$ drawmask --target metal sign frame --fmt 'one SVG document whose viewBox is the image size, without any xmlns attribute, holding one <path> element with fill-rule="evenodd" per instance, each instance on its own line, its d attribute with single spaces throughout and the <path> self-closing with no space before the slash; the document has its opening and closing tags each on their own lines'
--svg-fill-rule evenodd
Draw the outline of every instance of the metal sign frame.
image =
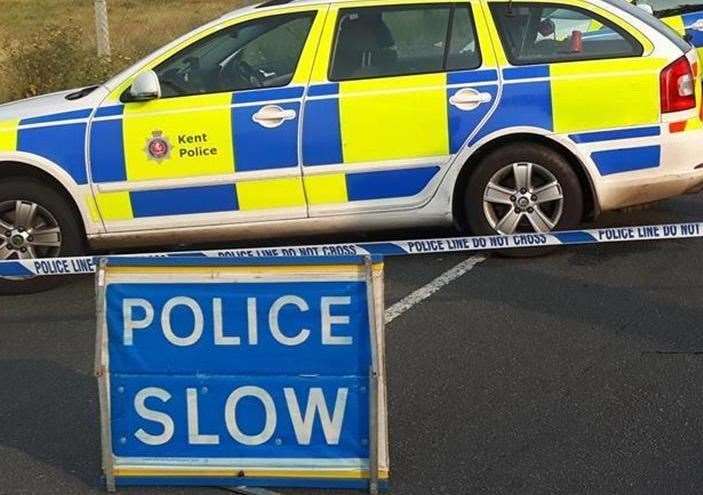
<svg viewBox="0 0 703 495">
<path fill-rule="evenodd" d="M 385 353 L 384 289 L 382 257 L 366 255 L 359 256 L 300 258 L 223 258 L 219 259 L 187 258 L 100 258 L 96 275 L 96 312 L 95 375 L 98 381 L 100 407 L 102 467 L 108 491 L 114 492 L 118 484 L 115 474 L 115 458 L 112 441 L 109 349 L 106 298 L 107 285 L 111 282 L 110 267 L 140 267 L 147 271 L 151 268 L 168 266 L 212 268 L 211 278 L 218 279 L 231 267 L 260 267 L 287 265 L 297 267 L 346 264 L 359 266 L 359 279 L 365 282 L 368 312 L 370 356 L 368 391 L 369 399 L 369 424 L 367 485 L 369 493 L 376 495 L 381 490 L 387 488 L 389 467 L 388 416 L 386 384 Z M 241 485 L 241 481 L 233 478 L 231 483 Z M 382 470 L 385 476 L 378 476 Z"/>
</svg>

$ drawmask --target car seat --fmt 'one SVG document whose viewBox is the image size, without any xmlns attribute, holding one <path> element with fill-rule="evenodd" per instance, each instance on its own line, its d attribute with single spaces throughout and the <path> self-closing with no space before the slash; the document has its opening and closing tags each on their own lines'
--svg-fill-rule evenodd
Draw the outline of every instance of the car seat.
<svg viewBox="0 0 703 495">
<path fill-rule="evenodd" d="M 334 78 L 359 78 L 393 72 L 393 66 L 397 60 L 397 53 L 392 35 L 390 30 L 383 20 L 381 13 L 365 13 L 361 14 L 349 14 L 342 20 L 334 63 Z"/>
</svg>

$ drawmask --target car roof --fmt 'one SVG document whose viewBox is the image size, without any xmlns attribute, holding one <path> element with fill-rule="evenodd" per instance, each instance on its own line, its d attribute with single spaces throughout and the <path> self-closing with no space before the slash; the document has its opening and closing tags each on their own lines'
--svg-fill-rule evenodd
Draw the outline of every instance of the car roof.
<svg viewBox="0 0 703 495">
<path fill-rule="evenodd" d="M 350 0 L 266 0 L 266 1 L 234 10 L 222 16 L 221 19 L 226 19 L 239 16 L 246 13 L 269 10 L 287 6 L 293 6 L 293 7 L 309 5 L 324 5 L 332 3 L 339 3 Z"/>
<path fill-rule="evenodd" d="M 293 7 L 306 6 L 315 6 L 333 4 L 344 4 L 355 0 L 265 0 L 262 2 L 237 9 L 222 16 L 219 20 L 237 17 L 243 14 L 251 13 L 261 11 L 274 10 L 283 7 L 289 6 Z M 613 7 L 614 3 L 607 0 L 603 0 L 608 6 Z M 413 3 L 423 3 L 419 0 L 409 0 Z M 565 3 L 569 4 L 568 0 Z"/>
<path fill-rule="evenodd" d="M 221 19 L 227 19 L 239 16 L 243 14 L 254 12 L 270 10 L 287 6 L 295 7 L 304 6 L 314 6 L 345 3 L 350 2 L 355 0 L 265 0 L 263 2 L 237 9 L 224 15 Z"/>
</svg>

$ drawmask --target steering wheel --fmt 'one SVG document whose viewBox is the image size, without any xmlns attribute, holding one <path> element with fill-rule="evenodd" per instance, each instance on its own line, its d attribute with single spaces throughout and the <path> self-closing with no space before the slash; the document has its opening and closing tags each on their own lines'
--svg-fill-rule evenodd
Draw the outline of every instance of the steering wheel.
<svg viewBox="0 0 703 495">
<path fill-rule="evenodd" d="M 223 82 L 235 82 L 230 80 L 234 78 L 237 82 L 244 83 L 246 88 L 259 88 L 264 87 L 264 76 L 257 71 L 249 64 L 246 61 L 242 60 L 240 56 L 236 56 L 225 66 L 223 66 L 220 72 L 220 80 Z"/>
</svg>

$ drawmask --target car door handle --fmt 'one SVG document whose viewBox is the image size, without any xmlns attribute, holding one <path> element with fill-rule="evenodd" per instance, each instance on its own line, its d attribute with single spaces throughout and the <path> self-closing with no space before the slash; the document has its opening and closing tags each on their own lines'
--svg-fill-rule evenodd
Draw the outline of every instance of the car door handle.
<svg viewBox="0 0 703 495">
<path fill-rule="evenodd" d="M 475 109 L 481 104 L 490 102 L 493 96 L 489 93 L 481 92 L 471 88 L 463 88 L 455 93 L 454 95 L 449 98 L 449 103 L 459 109 L 465 111 L 469 111 Z"/>
<path fill-rule="evenodd" d="M 276 105 L 266 105 L 252 116 L 253 121 L 266 128 L 274 128 L 280 126 L 286 121 L 295 119 L 297 115 L 296 111 L 291 109 L 284 109 Z"/>
</svg>

